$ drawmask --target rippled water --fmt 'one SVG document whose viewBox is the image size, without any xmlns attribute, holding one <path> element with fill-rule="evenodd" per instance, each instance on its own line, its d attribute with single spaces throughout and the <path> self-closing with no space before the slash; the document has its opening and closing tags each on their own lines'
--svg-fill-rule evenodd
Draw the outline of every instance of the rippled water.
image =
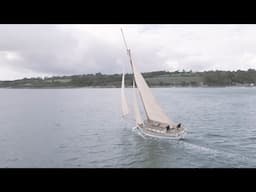
<svg viewBox="0 0 256 192">
<path fill-rule="evenodd" d="M 143 168 L 160 167 L 176 168 L 191 167 L 256 167 L 256 88 L 158 88 L 152 89 L 160 104 L 172 119 L 177 122 L 182 122 L 188 131 L 184 140 L 163 140 L 143 137 L 133 130 L 134 122 L 130 116 L 126 121 L 120 118 L 120 89 L 81 89 L 0 89 L 0 167 L 113 167 L 139 167 Z M 130 99 L 132 90 L 128 89 L 127 93 Z"/>
</svg>

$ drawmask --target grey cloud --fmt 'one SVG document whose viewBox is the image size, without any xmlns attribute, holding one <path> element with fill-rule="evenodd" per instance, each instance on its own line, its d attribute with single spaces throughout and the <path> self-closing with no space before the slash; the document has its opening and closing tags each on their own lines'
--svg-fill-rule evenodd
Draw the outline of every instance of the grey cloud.
<svg viewBox="0 0 256 192">
<path fill-rule="evenodd" d="M 20 25 L 8 26 L 2 25 L 0 28 L 0 42 L 1 40 L 0 50 L 3 51 L 16 52 L 21 56 L 22 60 L 13 61 L 9 61 L 8 64 L 11 67 L 29 69 L 39 73 L 44 73 L 60 75 L 64 74 L 66 75 L 86 73 L 102 72 L 105 73 L 120 72 L 121 66 L 118 70 L 117 61 L 118 56 L 117 52 L 118 48 L 112 46 L 106 42 L 99 40 L 88 32 L 84 32 L 82 37 L 74 30 L 72 30 L 72 26 L 62 29 L 57 26 L 48 25 L 44 26 L 38 25 Z M 121 60 L 125 60 L 126 58 Z"/>
<path fill-rule="evenodd" d="M 13 71 L 21 74 L 27 75 L 24 71 L 30 71 L 34 74 L 65 75 L 102 72 L 103 73 L 120 73 L 124 63 L 128 72 L 130 71 L 128 60 L 121 37 L 119 29 L 121 26 L 107 25 L 0 25 L 0 80 L 4 70 L 8 72 Z M 132 50 L 134 61 L 141 71 L 164 70 L 168 69 L 173 70 L 190 70 L 197 71 L 217 69 L 227 70 L 252 68 L 256 68 L 256 39 L 255 35 L 256 29 L 256 25 L 249 26 L 245 25 L 140 25 L 125 25 L 126 33 L 129 45 Z M 12 54 L 18 57 L 13 59 L 11 57 Z"/>
<path fill-rule="evenodd" d="M 15 52 L 15 53 L 19 54 L 22 59 L 15 62 L 9 62 L 8 64 L 16 68 L 25 68 L 33 70 L 37 72 L 48 72 L 52 73 L 61 72 L 60 62 L 66 60 L 63 58 L 68 58 L 69 52 L 71 55 L 77 45 L 77 40 L 68 33 L 57 28 L 57 26 L 49 25 L 0 25 L 0 50 L 3 51 Z"/>
</svg>

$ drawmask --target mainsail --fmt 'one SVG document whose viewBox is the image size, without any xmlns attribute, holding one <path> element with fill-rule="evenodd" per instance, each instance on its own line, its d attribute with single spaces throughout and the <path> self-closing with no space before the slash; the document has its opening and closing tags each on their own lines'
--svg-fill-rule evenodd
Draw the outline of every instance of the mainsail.
<svg viewBox="0 0 256 192">
<path fill-rule="evenodd" d="M 175 125 L 174 124 L 167 116 L 163 111 L 161 107 L 160 107 L 152 93 L 144 79 L 142 75 L 137 69 L 133 63 L 131 62 L 132 67 L 137 87 L 141 96 L 142 102 L 144 106 L 147 117 L 150 120 L 157 121 L 162 123 L 166 123 L 171 125 Z M 130 50 L 129 52 L 129 56 L 131 56 Z"/>
<path fill-rule="evenodd" d="M 139 109 L 138 105 L 137 96 L 137 89 L 135 87 L 135 83 L 133 80 L 133 103 L 135 116 L 136 124 L 138 125 L 143 123 Z"/>
<path fill-rule="evenodd" d="M 161 107 L 160 107 L 152 93 L 144 79 L 142 75 L 135 66 L 133 62 L 132 61 L 131 52 L 127 45 L 122 29 L 121 30 L 123 38 L 127 51 L 132 69 L 134 76 L 135 82 L 140 94 L 141 98 L 146 114 L 148 120 L 156 121 L 161 123 L 165 123 L 170 125 L 174 125 L 174 124 L 163 111 Z"/>
<path fill-rule="evenodd" d="M 124 71 L 122 77 L 121 92 L 121 97 L 122 109 L 122 113 L 123 117 L 127 115 L 129 111 L 128 108 L 127 101 L 124 90 L 125 84 L 125 76 Z"/>
</svg>

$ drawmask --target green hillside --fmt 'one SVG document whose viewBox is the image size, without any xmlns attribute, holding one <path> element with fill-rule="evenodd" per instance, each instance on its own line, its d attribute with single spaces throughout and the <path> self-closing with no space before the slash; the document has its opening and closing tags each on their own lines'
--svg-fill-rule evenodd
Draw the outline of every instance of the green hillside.
<svg viewBox="0 0 256 192">
<path fill-rule="evenodd" d="M 254 69 L 250 69 L 246 71 L 237 70 L 239 71 L 217 71 L 195 72 L 188 72 L 184 71 L 180 72 L 172 72 L 160 71 L 143 73 L 144 78 L 151 87 L 159 87 L 182 86 L 180 87 L 188 86 L 192 86 L 196 87 L 201 86 L 256 86 L 256 72 Z M 10 81 L 0 81 L 0 87 L 5 88 L 9 87 L 12 88 L 51 88 L 74 87 L 120 87 L 121 83 L 121 74 L 115 74 L 109 75 L 98 73 L 94 74 L 90 74 L 67 76 L 49 77 L 41 78 L 26 78 L 18 80 Z M 126 86 L 132 86 L 132 74 L 126 74 Z"/>
</svg>

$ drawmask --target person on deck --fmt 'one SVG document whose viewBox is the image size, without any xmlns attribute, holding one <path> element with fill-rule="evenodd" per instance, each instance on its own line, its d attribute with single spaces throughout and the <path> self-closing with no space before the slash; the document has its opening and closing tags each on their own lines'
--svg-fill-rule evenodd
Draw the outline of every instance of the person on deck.
<svg viewBox="0 0 256 192">
<path fill-rule="evenodd" d="M 181 123 L 180 122 L 177 126 L 177 128 L 180 128 L 181 127 Z"/>
<path fill-rule="evenodd" d="M 166 128 L 166 129 L 168 132 L 170 128 L 169 124 Z"/>
</svg>

